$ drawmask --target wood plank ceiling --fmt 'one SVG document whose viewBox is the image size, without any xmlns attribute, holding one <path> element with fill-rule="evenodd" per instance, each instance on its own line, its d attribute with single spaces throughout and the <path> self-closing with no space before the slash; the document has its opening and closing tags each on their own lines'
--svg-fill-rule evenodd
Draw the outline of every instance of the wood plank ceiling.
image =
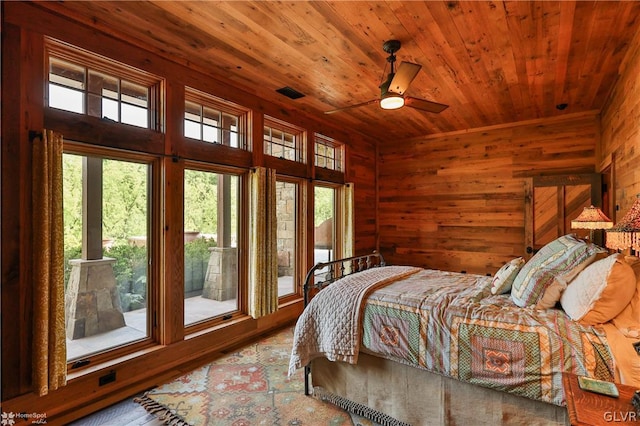
<svg viewBox="0 0 640 426">
<path fill-rule="evenodd" d="M 325 116 L 337 124 L 388 140 L 461 130 L 601 109 L 618 75 L 618 70 L 630 41 L 640 26 L 640 2 L 593 1 L 481 1 L 164 1 L 81 1 L 46 2 L 41 6 L 67 15 L 140 46 L 217 77 L 262 98 L 315 115 L 337 108 L 379 98 L 379 85 L 389 71 L 382 43 L 391 38 L 403 42 L 397 60 L 421 64 L 422 68 L 406 94 L 451 106 L 439 115 L 405 107 L 394 111 L 384 111 L 374 104 Z M 275 91 L 286 85 L 304 94 L 303 98 L 292 100 Z"/>
</svg>

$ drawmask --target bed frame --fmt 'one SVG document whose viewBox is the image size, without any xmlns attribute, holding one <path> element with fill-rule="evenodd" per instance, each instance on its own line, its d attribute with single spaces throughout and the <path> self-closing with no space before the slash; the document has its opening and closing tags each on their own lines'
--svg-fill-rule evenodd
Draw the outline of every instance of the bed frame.
<svg viewBox="0 0 640 426">
<path fill-rule="evenodd" d="M 382 425 L 461 425 L 466 424 L 485 425 L 516 424 L 531 425 L 569 425 L 566 408 L 457 380 L 411 366 L 361 352 L 356 365 L 317 358 L 305 367 L 305 393 L 333 403 L 345 409 L 369 418 Z M 351 257 L 317 264 L 308 272 L 304 285 L 304 304 L 308 304 L 311 291 L 320 290 L 338 279 L 353 273 L 374 267 L 385 266 L 382 254 L 375 252 L 367 255 Z"/>
<path fill-rule="evenodd" d="M 312 267 L 307 273 L 303 287 L 304 303 L 305 309 L 310 300 L 310 294 L 312 290 L 319 291 L 337 280 L 350 274 L 358 272 L 375 267 L 385 266 L 385 261 L 381 254 L 375 251 L 370 254 L 339 259 L 327 262 L 321 262 Z M 305 395 L 311 395 L 310 365 L 304 366 Z"/>
</svg>

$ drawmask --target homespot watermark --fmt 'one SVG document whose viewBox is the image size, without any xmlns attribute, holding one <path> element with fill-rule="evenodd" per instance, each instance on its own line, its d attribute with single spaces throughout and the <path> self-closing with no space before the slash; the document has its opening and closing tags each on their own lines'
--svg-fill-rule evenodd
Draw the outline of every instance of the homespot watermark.
<svg viewBox="0 0 640 426">
<path fill-rule="evenodd" d="M 47 417 L 46 413 L 35 413 L 37 412 L 27 413 L 2 412 L 0 416 L 0 426 L 11 426 L 15 425 L 19 421 L 24 420 L 31 421 L 30 424 L 47 424 Z"/>
<path fill-rule="evenodd" d="M 603 413 L 603 419 L 607 422 L 632 422 L 640 420 L 640 416 L 637 412 L 633 411 L 608 411 Z"/>
</svg>

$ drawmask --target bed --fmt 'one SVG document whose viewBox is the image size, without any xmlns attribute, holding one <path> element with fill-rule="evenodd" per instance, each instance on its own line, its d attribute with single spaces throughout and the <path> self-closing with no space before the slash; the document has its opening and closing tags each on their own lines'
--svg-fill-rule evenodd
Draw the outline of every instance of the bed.
<svg viewBox="0 0 640 426">
<path fill-rule="evenodd" d="M 305 367 L 305 392 L 330 401 L 384 425 L 491 424 L 568 424 L 562 380 L 563 372 L 640 386 L 640 358 L 632 345 L 640 340 L 640 282 L 635 275 L 640 263 L 618 254 L 610 255 L 600 248 L 568 234 L 545 246 L 528 263 L 518 257 L 507 263 L 493 277 L 402 266 L 388 266 L 379 253 L 318 264 L 309 271 L 305 285 L 305 310 L 297 322 L 289 372 Z"/>
</svg>

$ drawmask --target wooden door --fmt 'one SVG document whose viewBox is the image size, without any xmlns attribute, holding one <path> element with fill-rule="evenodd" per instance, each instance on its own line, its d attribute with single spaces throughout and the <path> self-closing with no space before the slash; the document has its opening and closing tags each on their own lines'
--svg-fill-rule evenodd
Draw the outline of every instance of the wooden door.
<svg viewBox="0 0 640 426">
<path fill-rule="evenodd" d="M 573 175 L 539 176 L 531 178 L 525 182 L 525 245 L 526 257 L 529 258 L 544 245 L 565 234 L 574 233 L 581 237 L 589 236 L 589 231 L 584 229 L 571 229 L 571 221 L 580 215 L 584 207 L 591 205 L 602 207 L 602 179 L 600 174 L 577 174 Z M 596 232 L 594 239 L 595 244 L 602 245 L 602 232 Z"/>
</svg>

